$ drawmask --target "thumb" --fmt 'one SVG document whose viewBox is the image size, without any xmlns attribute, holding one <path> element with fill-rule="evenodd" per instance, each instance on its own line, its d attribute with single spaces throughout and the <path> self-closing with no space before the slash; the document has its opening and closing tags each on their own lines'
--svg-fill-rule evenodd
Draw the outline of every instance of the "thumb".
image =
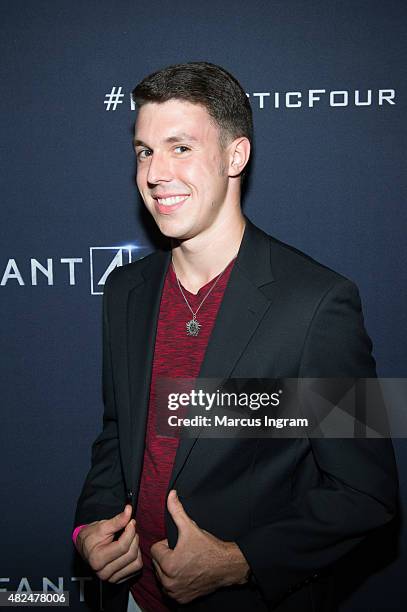
<svg viewBox="0 0 407 612">
<path fill-rule="evenodd" d="M 171 490 L 168 496 L 167 501 L 167 506 L 168 510 L 174 521 L 178 529 L 180 535 L 186 528 L 190 527 L 193 522 L 185 511 L 182 504 L 179 499 L 175 490 Z"/>
<path fill-rule="evenodd" d="M 151 547 L 150 550 L 151 557 L 158 562 L 161 563 L 162 557 L 168 552 L 169 548 L 167 539 L 154 543 Z"/>
<path fill-rule="evenodd" d="M 112 534 L 117 532 L 121 530 L 126 527 L 129 522 L 131 518 L 132 512 L 132 506 L 127 503 L 123 511 L 110 519 L 109 519 L 104 523 L 104 527 L 106 532 Z"/>
</svg>

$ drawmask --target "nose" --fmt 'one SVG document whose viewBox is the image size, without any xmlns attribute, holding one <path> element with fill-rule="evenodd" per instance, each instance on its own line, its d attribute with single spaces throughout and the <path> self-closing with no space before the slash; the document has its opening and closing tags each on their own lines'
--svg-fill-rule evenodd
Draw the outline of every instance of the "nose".
<svg viewBox="0 0 407 612">
<path fill-rule="evenodd" d="M 157 184 L 163 182 L 170 181 L 172 178 L 170 166 L 164 155 L 157 152 L 154 152 L 150 159 L 147 176 L 147 181 L 152 184 Z"/>
</svg>

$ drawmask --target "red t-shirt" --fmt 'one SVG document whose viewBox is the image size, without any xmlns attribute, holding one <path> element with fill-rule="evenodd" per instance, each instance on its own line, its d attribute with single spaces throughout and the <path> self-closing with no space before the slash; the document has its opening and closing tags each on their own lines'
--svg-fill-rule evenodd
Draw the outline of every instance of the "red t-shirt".
<svg viewBox="0 0 407 612">
<path fill-rule="evenodd" d="M 156 429 L 156 382 L 159 377 L 174 378 L 196 378 L 199 373 L 209 339 L 224 292 L 235 260 L 232 260 L 199 310 L 196 317 L 201 326 L 198 336 L 187 336 L 186 324 L 192 317 L 178 286 L 173 267 L 169 266 L 162 294 L 154 353 L 143 466 L 136 514 L 137 528 L 143 560 L 143 570 L 131 587 L 131 591 L 139 606 L 147 612 L 167 612 L 175 602 L 165 596 L 160 588 L 151 562 L 150 547 L 156 542 L 166 538 L 164 519 L 167 489 L 171 474 L 178 444 L 178 438 L 158 436 Z M 183 288 L 185 295 L 194 313 L 215 281 L 213 278 L 194 295 Z"/>
</svg>

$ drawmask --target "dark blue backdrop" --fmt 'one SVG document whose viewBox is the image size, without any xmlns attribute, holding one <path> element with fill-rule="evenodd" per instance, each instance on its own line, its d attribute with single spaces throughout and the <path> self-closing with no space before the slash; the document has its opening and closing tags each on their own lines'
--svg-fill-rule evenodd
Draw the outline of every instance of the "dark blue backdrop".
<svg viewBox="0 0 407 612">
<path fill-rule="evenodd" d="M 95 0 L 1 0 L 1 46 L 2 202 L 0 286 L 2 332 L 1 527 L 0 588 L 11 590 L 26 586 L 38 591 L 46 579 L 71 591 L 71 609 L 84 611 L 77 580 L 87 590 L 92 590 L 91 572 L 74 557 L 70 534 L 75 504 L 90 460 L 90 445 L 101 426 L 102 405 L 100 387 L 101 341 L 100 280 L 116 254 L 125 263 L 153 249 L 141 213 L 142 204 L 135 189 L 131 131 L 136 112 L 131 109 L 129 92 L 147 73 L 171 63 L 204 59 L 225 66 L 241 81 L 253 104 L 255 124 L 255 157 L 244 209 L 250 218 L 268 231 L 356 281 L 360 287 L 368 330 L 372 338 L 381 376 L 404 377 L 407 371 L 407 275 L 405 155 L 406 146 L 405 81 L 407 4 L 403 1 L 329 0 L 296 1 L 226 0 L 218 2 Z M 397 611 L 407 608 L 404 568 L 407 558 L 405 530 L 400 533 L 400 549 L 343 604 L 343 611 Z M 404 440 L 395 440 L 401 483 L 401 502 L 407 502 L 407 448 Z M 118 104 L 105 104 L 114 86 Z"/>
</svg>

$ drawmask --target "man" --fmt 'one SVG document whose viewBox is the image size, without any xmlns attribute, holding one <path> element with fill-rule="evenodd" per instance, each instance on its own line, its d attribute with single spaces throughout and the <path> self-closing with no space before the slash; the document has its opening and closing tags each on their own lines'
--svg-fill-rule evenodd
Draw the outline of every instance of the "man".
<svg viewBox="0 0 407 612">
<path fill-rule="evenodd" d="M 252 141 L 251 107 L 240 84 L 222 68 L 202 62 L 167 67 L 143 80 L 132 93 L 139 108 L 135 129 L 138 191 L 162 234 L 171 239 L 171 248 L 115 270 L 107 280 L 104 295 L 104 429 L 92 447 L 92 465 L 79 499 L 75 519 L 76 547 L 104 583 L 104 610 L 125 611 L 131 586 L 129 609 L 158 612 L 170 609 L 221 610 L 334 611 L 336 607 L 333 579 L 335 563 L 360 543 L 369 532 L 393 519 L 396 510 L 397 480 L 393 451 L 389 440 L 317 439 L 183 439 L 179 441 L 157 435 L 156 383 L 162 377 L 183 378 L 375 377 L 375 364 L 364 325 L 357 289 L 351 282 L 256 228 L 241 211 L 241 183 L 249 160 Z"/>
</svg>

